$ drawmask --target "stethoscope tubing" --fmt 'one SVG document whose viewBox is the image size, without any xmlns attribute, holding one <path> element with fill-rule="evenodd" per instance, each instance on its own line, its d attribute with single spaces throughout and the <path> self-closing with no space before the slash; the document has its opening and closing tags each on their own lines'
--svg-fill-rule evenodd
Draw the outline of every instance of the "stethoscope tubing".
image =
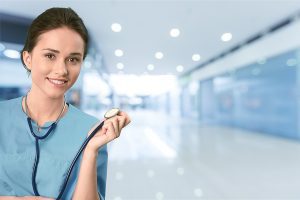
<svg viewBox="0 0 300 200">
<path fill-rule="evenodd" d="M 63 185 L 60 193 L 57 198 L 57 200 L 61 199 L 62 196 L 66 187 L 72 171 L 79 157 L 84 150 L 87 145 L 93 136 L 103 127 L 104 123 L 104 121 L 102 121 L 92 132 L 85 140 L 78 151 L 70 166 L 68 170 L 67 177 L 66 175 L 65 181 Z"/>
<path fill-rule="evenodd" d="M 36 135 L 33 130 L 31 120 L 30 116 L 29 118 L 28 116 L 27 120 L 30 130 L 31 133 L 35 139 L 35 144 L 36 152 L 35 161 L 33 166 L 32 181 L 32 185 L 34 192 L 36 196 L 40 196 L 40 195 L 37 188 L 36 179 L 36 175 L 40 156 L 39 141 L 40 140 L 47 138 L 52 131 L 56 126 L 57 125 L 54 121 L 50 128 L 45 135 L 41 136 Z M 103 126 L 105 121 L 102 121 L 92 132 L 85 140 L 78 151 L 71 164 L 69 168 L 64 182 L 62 186 L 59 194 L 57 198 L 55 199 L 59 200 L 61 199 L 63 194 L 65 190 L 73 169 L 78 159 L 84 150 L 91 139 Z"/>
<path fill-rule="evenodd" d="M 27 121 L 30 129 L 31 134 L 34 136 L 35 140 L 35 145 L 36 153 L 35 160 L 33 168 L 32 179 L 32 185 L 34 192 L 36 196 L 40 196 L 37 188 L 36 181 L 36 175 L 39 161 L 40 155 L 39 144 L 39 140 L 41 140 L 47 138 L 48 136 L 56 126 L 56 122 L 52 123 L 50 128 L 45 135 L 41 136 L 36 135 L 33 130 L 32 126 L 31 119 L 30 117 L 27 117 Z"/>
</svg>

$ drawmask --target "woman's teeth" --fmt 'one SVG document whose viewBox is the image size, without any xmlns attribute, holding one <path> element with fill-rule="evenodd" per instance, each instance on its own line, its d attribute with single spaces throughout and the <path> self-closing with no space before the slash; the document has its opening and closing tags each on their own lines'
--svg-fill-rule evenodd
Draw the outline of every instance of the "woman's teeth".
<svg viewBox="0 0 300 200">
<path fill-rule="evenodd" d="M 47 79 L 52 83 L 57 85 L 61 85 L 65 83 L 66 81 L 57 80 L 51 79 Z"/>
</svg>

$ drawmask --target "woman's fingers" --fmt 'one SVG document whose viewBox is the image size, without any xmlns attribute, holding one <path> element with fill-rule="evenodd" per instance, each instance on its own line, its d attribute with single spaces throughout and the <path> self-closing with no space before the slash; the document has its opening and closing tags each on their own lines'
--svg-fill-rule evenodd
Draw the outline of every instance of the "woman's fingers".
<svg viewBox="0 0 300 200">
<path fill-rule="evenodd" d="M 118 115 L 108 119 L 105 119 L 104 124 L 102 128 L 99 132 L 99 133 L 106 134 L 107 131 L 109 131 L 109 133 L 113 133 L 114 136 L 115 134 L 117 138 L 118 137 L 120 136 L 121 129 L 128 125 L 130 122 L 131 121 L 127 114 L 124 112 L 120 111 Z M 101 123 L 99 122 L 90 130 L 89 134 Z M 109 125 L 110 124 L 112 125 Z"/>
<path fill-rule="evenodd" d="M 131 120 L 128 115 L 128 114 L 122 111 L 120 111 L 118 115 L 119 116 L 126 118 L 125 119 L 125 124 L 122 128 L 129 124 L 131 121 Z"/>
<path fill-rule="evenodd" d="M 118 137 L 119 135 L 120 130 L 119 125 L 119 121 L 118 117 L 114 117 L 112 120 L 112 121 L 114 128 L 114 132 Z"/>
<path fill-rule="evenodd" d="M 120 130 L 124 127 L 126 126 L 126 118 L 124 117 L 119 116 L 117 117 L 119 121 L 119 130 Z"/>
<path fill-rule="evenodd" d="M 121 129 L 125 127 L 129 122 L 130 124 L 130 120 L 126 115 L 122 114 L 117 116 L 116 116 L 106 120 L 105 123 L 105 124 L 110 123 L 112 123 L 113 129 L 108 129 L 107 131 L 111 132 L 112 133 L 117 137 L 119 137 L 121 132 Z"/>
<path fill-rule="evenodd" d="M 108 121 L 105 127 L 106 127 L 106 131 L 105 134 L 109 137 L 110 141 L 116 138 L 118 134 L 116 129 L 116 125 L 114 125 L 113 121 Z"/>
<path fill-rule="evenodd" d="M 104 120 L 104 122 L 103 126 L 95 135 L 91 140 L 88 145 L 89 149 L 96 150 L 100 147 L 119 137 L 121 133 L 122 128 L 123 128 L 129 124 L 131 120 L 127 114 L 127 113 L 120 111 L 117 115 L 111 118 L 107 119 Z M 88 134 L 90 135 L 93 130 L 101 123 L 99 122 L 92 128 Z"/>
</svg>

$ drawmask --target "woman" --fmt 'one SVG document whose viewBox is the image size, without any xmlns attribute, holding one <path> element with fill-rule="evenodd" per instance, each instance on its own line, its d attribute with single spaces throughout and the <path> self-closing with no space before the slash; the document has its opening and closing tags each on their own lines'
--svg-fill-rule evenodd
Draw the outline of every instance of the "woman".
<svg viewBox="0 0 300 200">
<path fill-rule="evenodd" d="M 22 63 L 31 75 L 32 81 L 31 89 L 26 96 L 6 101 L 0 103 L 0 199 L 49 199 L 57 198 L 62 188 L 69 167 L 78 150 L 87 136 L 99 124 L 99 120 L 86 114 L 65 102 L 64 95 L 75 82 L 80 72 L 81 65 L 87 53 L 88 43 L 88 34 L 85 26 L 80 17 L 71 8 L 51 8 L 39 15 L 32 23 L 29 29 L 26 41 L 21 57 Z M 89 142 L 76 164 L 62 197 L 62 199 L 78 199 L 82 200 L 105 199 L 105 193 L 107 162 L 107 153 L 106 144 L 119 136 L 121 131 L 130 121 L 127 114 L 121 111 L 115 116 L 105 120 L 103 126 Z M 39 151 L 38 163 L 35 169 L 33 166 L 37 158 L 36 149 L 38 145 Z M 45 139 L 36 140 L 34 134 L 40 137 L 47 135 Z"/>
</svg>

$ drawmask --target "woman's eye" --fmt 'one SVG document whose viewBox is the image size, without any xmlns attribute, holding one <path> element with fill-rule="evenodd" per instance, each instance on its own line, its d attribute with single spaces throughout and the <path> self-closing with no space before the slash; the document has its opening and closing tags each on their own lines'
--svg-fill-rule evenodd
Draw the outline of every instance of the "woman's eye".
<svg viewBox="0 0 300 200">
<path fill-rule="evenodd" d="M 51 54 L 46 54 L 45 57 L 51 60 L 55 58 L 55 55 Z"/>
<path fill-rule="evenodd" d="M 68 61 L 75 64 L 79 62 L 81 60 L 75 57 L 71 57 L 73 58 L 69 58 Z"/>
</svg>

